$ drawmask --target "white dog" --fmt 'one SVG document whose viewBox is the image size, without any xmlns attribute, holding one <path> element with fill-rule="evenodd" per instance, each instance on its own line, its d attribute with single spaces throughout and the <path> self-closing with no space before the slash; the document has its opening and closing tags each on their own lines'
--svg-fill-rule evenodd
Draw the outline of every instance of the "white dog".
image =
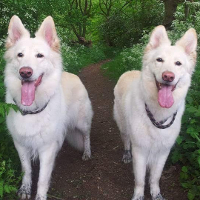
<svg viewBox="0 0 200 200">
<path fill-rule="evenodd" d="M 144 199 L 144 192 L 146 169 L 149 168 L 150 172 L 150 190 L 153 200 L 162 200 L 163 198 L 160 193 L 159 182 L 163 168 L 169 153 L 180 131 L 181 123 L 181 119 L 184 111 L 186 95 L 191 82 L 191 76 L 195 66 L 196 59 L 197 36 L 194 29 L 189 29 L 181 39 L 176 42 L 175 46 L 171 46 L 164 26 L 158 26 L 153 31 L 144 53 L 142 71 L 130 71 L 123 74 L 120 78 L 114 90 L 115 99 L 114 106 L 114 117 L 120 130 L 121 136 L 124 143 L 125 152 L 122 159 L 125 163 L 130 162 L 133 157 L 133 165 L 135 181 L 134 195 L 132 200 L 140 200 Z"/>
<path fill-rule="evenodd" d="M 62 61 L 59 49 L 59 41 L 52 17 L 47 17 L 39 28 L 35 38 L 30 38 L 30 34 L 24 27 L 18 16 L 13 16 L 10 22 L 8 30 L 8 37 L 6 43 L 7 50 L 5 54 L 6 64 L 5 74 L 6 96 L 6 102 L 16 104 L 20 110 L 17 113 L 12 109 L 7 117 L 7 126 L 12 136 L 21 161 L 22 167 L 24 174 L 21 187 L 18 193 L 21 199 L 31 198 L 31 158 L 38 155 L 40 160 L 40 168 L 36 199 L 39 200 L 46 200 L 51 174 L 56 156 L 63 143 L 65 136 L 72 145 L 79 149 L 84 151 L 82 159 L 86 160 L 91 157 L 90 142 L 90 130 L 93 113 L 90 101 L 86 90 L 79 78 L 75 75 L 62 71 Z"/>
</svg>

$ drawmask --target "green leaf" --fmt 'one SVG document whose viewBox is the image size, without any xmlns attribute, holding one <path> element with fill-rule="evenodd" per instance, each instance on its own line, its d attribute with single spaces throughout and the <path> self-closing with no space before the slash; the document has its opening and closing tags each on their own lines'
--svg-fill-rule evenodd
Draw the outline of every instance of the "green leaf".
<svg viewBox="0 0 200 200">
<path fill-rule="evenodd" d="M 188 198 L 189 200 L 193 200 L 195 198 L 195 194 L 190 191 L 188 193 Z"/>
<path fill-rule="evenodd" d="M 189 188 L 189 184 L 187 183 L 181 183 L 181 185 L 185 188 Z"/>
<path fill-rule="evenodd" d="M 183 140 L 181 136 L 178 136 L 177 140 L 175 141 L 180 145 L 181 144 Z"/>
<path fill-rule="evenodd" d="M 186 109 L 186 110 L 191 113 L 195 113 L 197 110 L 195 107 L 191 106 Z"/>
<path fill-rule="evenodd" d="M 200 168 L 200 155 L 197 159 L 199 166 Z"/>
<path fill-rule="evenodd" d="M 188 168 L 185 166 L 183 166 L 182 169 L 183 172 L 187 173 L 188 172 Z"/>
<path fill-rule="evenodd" d="M 0 182 L 0 197 L 3 197 L 3 190 L 4 192 L 3 187 L 4 181 L 2 179 Z"/>
</svg>

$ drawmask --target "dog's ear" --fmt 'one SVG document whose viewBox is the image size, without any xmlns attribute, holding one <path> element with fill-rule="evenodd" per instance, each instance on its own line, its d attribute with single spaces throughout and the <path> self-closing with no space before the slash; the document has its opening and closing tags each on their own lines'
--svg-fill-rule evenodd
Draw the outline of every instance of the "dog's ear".
<svg viewBox="0 0 200 200">
<path fill-rule="evenodd" d="M 188 71 L 191 75 L 193 73 L 196 62 L 197 54 L 196 50 L 197 48 L 197 34 L 195 30 L 196 29 L 190 28 L 183 36 L 181 39 L 176 42 L 176 46 L 179 46 L 183 48 L 185 52 L 189 57 L 191 62 L 189 63 L 192 63 L 192 67 L 190 67 L 189 66 Z"/>
<path fill-rule="evenodd" d="M 196 29 L 190 28 L 183 36 L 181 39 L 176 42 L 177 47 L 178 46 L 181 46 L 185 51 L 188 55 L 190 55 L 195 52 L 196 52 L 197 44 L 197 34 L 195 30 Z"/>
<path fill-rule="evenodd" d="M 160 25 L 161 26 L 157 26 L 153 31 L 151 34 L 150 39 L 145 51 L 146 51 L 157 48 L 158 47 L 163 44 L 167 44 L 170 45 L 171 43 L 169 39 L 168 40 L 168 36 L 164 26 Z"/>
<path fill-rule="evenodd" d="M 13 46 L 17 41 L 23 37 L 30 37 L 30 35 L 28 31 L 29 30 L 26 30 L 21 21 L 19 17 L 15 15 L 11 18 L 8 29 L 8 35 L 5 46 L 6 46 L 7 49 Z"/>
<path fill-rule="evenodd" d="M 59 39 L 57 35 L 54 22 L 52 17 L 51 16 L 47 16 L 49 17 L 45 18 L 39 29 L 36 33 L 36 37 L 41 37 L 46 40 L 46 41 L 49 45 L 54 51 L 59 51 L 60 48 Z"/>
</svg>

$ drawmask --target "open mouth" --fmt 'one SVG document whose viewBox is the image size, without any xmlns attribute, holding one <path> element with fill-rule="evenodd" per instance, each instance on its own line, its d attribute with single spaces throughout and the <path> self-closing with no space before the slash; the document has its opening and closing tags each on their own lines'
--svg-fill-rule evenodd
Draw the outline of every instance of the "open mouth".
<svg viewBox="0 0 200 200">
<path fill-rule="evenodd" d="M 38 79 L 37 79 L 33 81 L 22 80 L 21 83 L 22 83 L 21 92 L 21 104 L 25 106 L 28 106 L 32 105 L 32 104 L 35 99 L 35 94 L 36 88 L 40 85 L 42 80 L 43 74 L 39 76 Z"/>
<path fill-rule="evenodd" d="M 175 85 L 171 85 L 162 83 L 159 83 L 155 78 L 157 89 L 158 87 L 158 102 L 161 107 L 166 108 L 170 108 L 174 103 L 173 92 L 176 88 L 177 82 Z"/>
</svg>

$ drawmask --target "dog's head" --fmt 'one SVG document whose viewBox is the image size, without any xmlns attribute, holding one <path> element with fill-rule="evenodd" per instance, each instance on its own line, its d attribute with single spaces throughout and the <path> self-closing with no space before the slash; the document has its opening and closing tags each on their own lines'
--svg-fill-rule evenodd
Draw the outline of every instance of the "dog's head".
<svg viewBox="0 0 200 200">
<path fill-rule="evenodd" d="M 197 34 L 195 30 L 191 28 L 184 35 L 180 40 L 179 39 L 173 47 L 170 41 L 168 38 L 166 30 L 163 26 L 159 26 L 154 29 L 152 33 L 148 44 L 145 50 L 143 60 L 143 79 L 147 82 L 146 87 L 151 87 L 151 91 L 153 95 L 157 94 L 158 102 L 161 107 L 168 108 L 172 107 L 175 101 L 179 99 L 181 95 L 186 95 L 188 87 L 190 86 L 190 79 L 196 63 Z"/>
<path fill-rule="evenodd" d="M 30 38 L 30 35 L 23 25 L 21 21 L 17 16 L 13 16 L 10 21 L 8 32 L 8 36 L 6 42 L 6 46 L 7 50 L 5 54 L 5 58 L 7 62 L 5 73 L 6 74 L 5 81 L 6 87 L 10 89 L 11 93 L 13 92 L 12 96 L 18 100 L 17 94 L 15 94 L 15 91 L 18 90 L 17 92 L 19 95 L 21 90 L 21 104 L 24 106 L 31 106 L 35 99 L 35 95 L 42 96 L 42 91 L 47 95 L 49 90 L 51 92 L 53 86 L 52 82 L 59 81 L 61 74 L 62 65 L 61 64 L 61 58 L 59 52 L 59 39 L 58 39 L 53 19 L 50 16 L 45 19 L 36 33 L 34 38 Z M 46 90 L 41 90 L 45 87 Z"/>
</svg>

